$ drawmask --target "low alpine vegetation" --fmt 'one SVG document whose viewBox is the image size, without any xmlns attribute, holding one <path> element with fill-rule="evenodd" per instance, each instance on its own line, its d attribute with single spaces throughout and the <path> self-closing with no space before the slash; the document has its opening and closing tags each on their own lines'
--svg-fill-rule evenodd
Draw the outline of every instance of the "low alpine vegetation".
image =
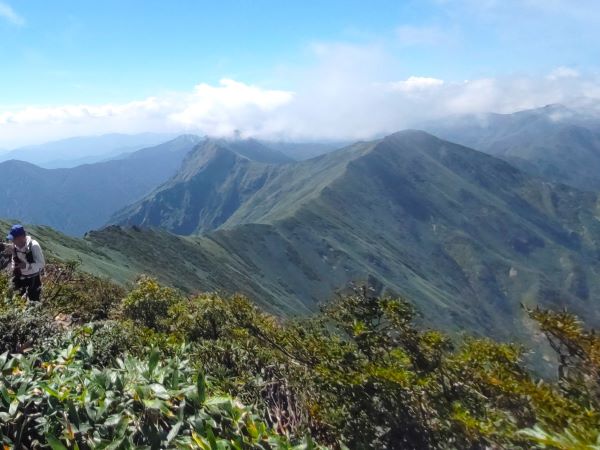
<svg viewBox="0 0 600 450">
<path fill-rule="evenodd" d="M 193 448 L 209 449 L 224 448 L 288 449 L 292 447 L 287 439 L 274 433 L 254 412 L 229 396 L 208 396 L 206 382 L 203 373 L 194 369 L 185 355 L 185 347 L 180 348 L 173 356 L 162 361 L 157 350 L 151 350 L 145 360 L 132 357 L 117 359 L 114 367 L 99 368 L 92 365 L 93 349 L 70 344 L 62 350 L 52 349 L 46 352 L 0 356 L 2 410 L 1 415 L 3 444 L 11 448 L 39 448 L 46 445 L 54 449 L 77 448 Z"/>
<path fill-rule="evenodd" d="M 34 307 L 13 298 L 5 282 L 0 279 L 0 354 L 0 439 L 7 448 L 125 448 L 278 449 L 285 448 L 428 449 L 542 448 L 561 449 L 592 449 L 600 446 L 600 339 L 572 315 L 537 309 L 527 311 L 557 354 L 557 381 L 543 381 L 524 365 L 525 348 L 483 339 L 466 339 L 458 343 L 439 331 L 424 329 L 416 324 L 416 310 L 404 299 L 376 296 L 365 288 L 333 300 L 319 315 L 299 320 L 284 320 L 265 314 L 244 297 L 204 294 L 188 297 L 149 278 L 142 278 L 128 293 L 106 281 L 79 274 L 74 266 L 56 265 L 46 285 L 47 301 Z"/>
</svg>

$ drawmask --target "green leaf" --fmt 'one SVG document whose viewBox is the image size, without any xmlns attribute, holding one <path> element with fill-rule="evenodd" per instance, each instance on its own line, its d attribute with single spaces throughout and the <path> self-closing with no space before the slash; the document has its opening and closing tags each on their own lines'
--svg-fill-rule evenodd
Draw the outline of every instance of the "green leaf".
<svg viewBox="0 0 600 450">
<path fill-rule="evenodd" d="M 43 385 L 42 388 L 46 393 L 53 397 L 58 398 L 56 399 L 61 399 L 62 397 L 59 392 L 52 388 L 47 385 Z"/>
<path fill-rule="evenodd" d="M 197 388 L 198 400 L 199 406 L 201 406 L 205 403 L 206 399 L 206 380 L 204 372 L 200 371 L 198 375 L 197 384 Z"/>
<path fill-rule="evenodd" d="M 220 408 L 229 409 L 230 409 L 232 402 L 231 398 L 226 396 L 213 396 L 215 397 L 211 397 L 205 402 L 207 406 L 215 406 Z"/>
<path fill-rule="evenodd" d="M 10 404 L 11 400 L 10 401 L 10 396 L 6 387 L 3 383 L 0 383 L 0 394 L 6 403 L 6 404 Z"/>
<path fill-rule="evenodd" d="M 168 400 L 170 397 L 169 393 L 163 385 L 156 383 L 151 385 L 150 384 L 150 388 L 153 392 L 155 396 L 159 398 L 164 400 Z"/>
<path fill-rule="evenodd" d="M 206 434 L 212 450 L 218 450 L 217 442 L 214 434 L 211 427 L 207 427 L 206 432 Z"/>
<path fill-rule="evenodd" d="M 159 410 L 164 410 L 165 406 L 165 404 L 162 400 L 158 399 L 154 399 L 148 400 L 150 399 L 144 399 L 143 402 L 144 406 L 149 409 Z"/>
<path fill-rule="evenodd" d="M 123 448 L 131 448 L 125 445 L 127 439 L 128 438 L 124 437 L 110 443 L 108 446 L 106 446 L 105 450 L 117 450 Z"/>
<path fill-rule="evenodd" d="M 109 416 L 104 423 L 105 426 L 110 427 L 114 427 L 118 425 L 120 423 L 121 419 L 121 415 L 117 414 L 112 414 L 114 415 Z"/>
<path fill-rule="evenodd" d="M 211 450 L 211 448 L 210 444 L 205 438 L 193 431 L 192 434 L 192 438 L 195 443 L 203 450 Z"/>
<path fill-rule="evenodd" d="M 8 358 L 9 352 L 6 352 L 1 355 L 0 356 L 0 371 L 4 368 L 4 364 L 5 365 Z"/>
<path fill-rule="evenodd" d="M 46 439 L 48 444 L 51 448 L 53 450 L 68 450 L 66 446 L 64 446 L 60 440 L 55 437 L 51 435 L 47 435 Z"/>
<path fill-rule="evenodd" d="M 148 370 L 151 377 L 158 364 L 160 356 L 160 354 L 157 348 L 153 348 L 149 356 L 149 359 Z"/>
<path fill-rule="evenodd" d="M 19 401 L 16 399 L 11 402 L 8 413 L 10 416 L 14 416 L 17 413 L 19 405 Z"/>
<path fill-rule="evenodd" d="M 177 422 L 179 423 L 175 424 L 168 434 L 166 440 L 168 445 L 169 444 L 170 444 L 174 438 L 178 435 L 180 429 L 183 424 L 182 422 Z"/>
</svg>

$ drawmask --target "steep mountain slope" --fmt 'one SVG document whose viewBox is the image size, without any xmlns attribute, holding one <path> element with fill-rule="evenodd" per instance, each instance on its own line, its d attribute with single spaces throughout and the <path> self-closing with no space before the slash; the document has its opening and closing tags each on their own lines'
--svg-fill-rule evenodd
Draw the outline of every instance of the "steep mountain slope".
<svg viewBox="0 0 600 450">
<path fill-rule="evenodd" d="M 114 156 L 127 152 L 132 152 L 140 149 L 157 145 L 175 138 L 173 134 L 147 133 L 132 135 L 120 134 L 109 134 L 98 136 L 89 136 L 77 137 L 35 145 L 22 147 L 0 154 L 0 161 L 5 161 L 13 159 L 24 161 L 46 168 L 69 168 L 84 164 L 89 164 L 109 159 Z"/>
<path fill-rule="evenodd" d="M 263 145 L 280 152 L 297 161 L 310 159 L 330 152 L 339 149 L 348 145 L 348 142 L 302 142 L 280 141 L 261 141 Z"/>
<path fill-rule="evenodd" d="M 194 136 L 184 136 L 155 147 L 140 150 L 120 160 L 84 165 L 68 169 L 44 169 L 29 163 L 14 160 L 0 163 L 0 217 L 16 217 L 25 222 L 46 224 L 69 234 L 79 235 L 90 229 L 104 225 L 115 211 L 136 200 L 170 177 L 179 168 L 183 158 L 200 139 Z"/>
<path fill-rule="evenodd" d="M 578 113 L 560 105 L 549 105 L 543 108 L 518 112 L 513 114 L 488 114 L 476 116 L 465 116 L 430 125 L 425 127 L 438 136 L 479 150 L 499 157 L 528 172 L 558 182 L 562 182 L 583 189 L 600 190 L 600 120 Z"/>
<path fill-rule="evenodd" d="M 246 139 L 222 140 L 217 140 L 220 144 L 229 148 L 240 155 L 250 160 L 263 163 L 272 164 L 281 164 L 294 161 L 296 160 L 278 149 L 260 142 L 254 139 Z"/>
<path fill-rule="evenodd" d="M 113 217 L 112 222 L 160 227 L 179 234 L 192 234 L 214 229 L 224 223 L 245 200 L 263 186 L 279 164 L 291 161 L 287 157 L 266 147 L 254 140 L 230 141 L 208 139 L 194 149 L 183 163 L 180 171 L 170 180 L 139 202 L 123 210 Z"/>
<path fill-rule="evenodd" d="M 463 328 L 500 337 L 529 334 L 519 303 L 566 306 L 589 319 L 591 324 L 600 324 L 600 310 L 593 300 L 600 294 L 600 213 L 598 195 L 533 178 L 500 160 L 418 131 L 405 131 L 374 142 L 361 143 L 309 161 L 278 166 L 249 164 L 244 166 L 227 150 L 213 145 L 198 164 L 199 172 L 184 172 L 177 176 L 198 178 L 208 163 L 234 160 L 235 176 L 211 179 L 211 189 L 224 193 L 230 185 L 242 186 L 248 180 L 261 179 L 260 187 L 250 183 L 253 188 L 217 230 L 195 237 L 181 237 L 158 231 L 113 227 L 88 234 L 84 244 L 107 255 L 106 264 L 115 269 L 125 264 L 128 271 L 150 273 L 187 290 L 221 289 L 247 293 L 264 306 L 278 313 L 306 313 L 350 283 L 368 280 L 375 287 L 408 296 L 435 323 L 454 330 Z M 197 213 L 209 217 L 214 205 L 207 201 Z"/>
</svg>

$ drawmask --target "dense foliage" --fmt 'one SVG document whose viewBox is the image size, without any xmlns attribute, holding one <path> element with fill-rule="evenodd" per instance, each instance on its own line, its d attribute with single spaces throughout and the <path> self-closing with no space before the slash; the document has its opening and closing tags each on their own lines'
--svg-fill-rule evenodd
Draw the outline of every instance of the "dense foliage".
<svg viewBox="0 0 600 450">
<path fill-rule="evenodd" d="M 217 448 L 291 448 L 285 438 L 275 435 L 253 412 L 228 396 L 207 396 L 204 375 L 192 368 L 184 356 L 185 348 L 172 357 L 161 362 L 158 351 L 151 352 L 146 360 L 129 357 L 117 361 L 116 367 L 100 369 L 89 365 L 92 347 L 85 349 L 72 344 L 59 351 L 9 356 L 6 352 L 0 358 L 2 409 L 0 416 L 4 444 L 20 448 L 36 448 L 45 442 L 55 450 L 71 446 L 77 448 L 127 448 L 138 447 L 163 448 L 167 447 L 212 449 Z"/>
<path fill-rule="evenodd" d="M 5 279 L 0 277 L 0 440 L 10 448 L 264 448 L 315 448 L 313 441 L 330 448 L 384 449 L 507 448 L 600 449 L 600 339 L 570 314 L 536 309 L 527 311 L 557 354 L 558 382 L 538 380 L 524 365 L 524 348 L 482 339 L 467 339 L 457 345 L 444 333 L 415 326 L 415 309 L 403 299 L 376 296 L 364 288 L 331 301 L 321 314 L 303 320 L 283 321 L 262 312 L 245 298 L 204 294 L 188 297 L 149 278 L 143 278 L 127 293 L 106 281 L 78 273 L 73 265 L 54 265 L 48 274 L 45 302 L 32 306 L 12 297 Z"/>
</svg>

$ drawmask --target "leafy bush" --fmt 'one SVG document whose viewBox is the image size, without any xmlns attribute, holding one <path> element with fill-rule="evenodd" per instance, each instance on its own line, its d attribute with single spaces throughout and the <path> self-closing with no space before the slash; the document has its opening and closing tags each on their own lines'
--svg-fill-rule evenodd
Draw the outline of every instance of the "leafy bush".
<svg viewBox="0 0 600 450">
<path fill-rule="evenodd" d="M 80 322 L 87 322 L 107 319 L 115 315 L 117 308 L 125 294 L 125 289 L 105 279 L 77 272 L 78 262 L 72 262 L 68 263 L 54 263 L 47 265 L 45 270 L 43 294 L 44 306 L 53 316 L 60 314 L 72 315 L 74 319 Z"/>
<path fill-rule="evenodd" d="M 90 363 L 96 366 L 104 367 L 112 364 L 119 358 L 127 354 L 138 355 L 143 355 L 149 340 L 133 323 L 125 321 L 108 320 L 108 321 L 90 323 L 76 330 L 72 335 L 72 342 L 76 343 L 83 347 L 89 347 L 93 348 L 93 352 L 90 356 Z"/>
<path fill-rule="evenodd" d="M 570 449 L 587 449 L 600 447 L 600 337 L 594 330 L 588 331 L 577 317 L 565 311 L 558 312 L 538 309 L 528 310 L 529 315 L 537 322 L 557 355 L 559 381 L 558 386 L 568 403 L 554 406 L 547 414 L 546 419 L 530 430 L 523 433 L 545 448 Z"/>
<path fill-rule="evenodd" d="M 25 350 L 42 346 L 46 343 L 54 338 L 60 331 L 50 317 L 41 310 L 41 308 L 35 306 L 27 308 L 24 303 L 18 298 L 0 300 L 0 352 L 20 352 Z"/>
<path fill-rule="evenodd" d="M 227 303 L 223 302 L 222 298 L 215 294 L 204 294 L 187 299 L 181 298 L 170 306 L 167 319 L 172 331 L 179 334 L 188 341 L 209 340 L 215 340 L 231 333 L 231 325 L 233 325 L 233 317 L 231 313 L 231 309 Z"/>
<path fill-rule="evenodd" d="M 457 346 L 443 333 L 415 325 L 416 310 L 404 299 L 374 296 L 367 288 L 335 299 L 318 316 L 288 321 L 264 313 L 245 297 L 204 294 L 188 298 L 145 277 L 120 302 L 113 299 L 119 291 L 109 289 L 111 301 L 83 305 L 86 314 L 95 310 L 91 305 L 105 304 L 89 316 L 111 317 L 81 326 L 73 323 L 67 335 L 51 320 L 59 302 L 48 302 L 31 308 L 15 300 L 5 301 L 0 309 L 0 344 L 16 355 L 0 357 L 0 432 L 6 446 L 19 443 L 27 448 L 54 447 L 105 448 L 109 441 L 122 448 L 289 448 L 290 442 L 300 442 L 305 435 L 333 448 L 385 449 L 428 449 L 547 448 L 564 450 L 597 448 L 600 437 L 600 338 L 569 313 L 540 310 L 528 311 L 556 351 L 559 383 L 540 381 L 529 372 L 522 361 L 525 350 L 519 346 L 482 339 L 466 339 Z M 95 279 L 74 275 L 72 289 L 82 292 L 97 285 Z M 304 448 L 314 448 L 311 440 L 303 442 Z M 253 405 L 252 410 L 241 406 L 239 402 Z"/>
<path fill-rule="evenodd" d="M 102 448 L 198 448 L 202 449 L 231 448 L 284 449 L 292 447 L 286 439 L 275 434 L 249 409 L 227 396 L 214 397 L 207 394 L 207 386 L 203 374 L 191 369 L 184 348 L 174 357 L 161 361 L 161 355 L 155 350 L 150 352 L 147 361 L 131 357 L 117 361 L 117 366 L 100 370 L 89 366 L 92 350 L 71 345 L 63 350 L 27 355 L 0 355 L 0 419 L 2 423 L 0 439 L 4 446 L 35 449 L 50 446 L 54 449 L 70 447 L 83 449 Z"/>
<path fill-rule="evenodd" d="M 5 301 L 9 295 L 10 280 L 9 279 L 7 272 L 5 271 L 0 270 L 0 300 Z"/>
<path fill-rule="evenodd" d="M 158 331 L 168 331 L 165 321 L 169 314 L 169 309 L 178 303 L 182 302 L 183 298 L 179 292 L 174 289 L 162 286 L 154 279 L 147 277 L 142 277 L 138 282 L 136 288 L 129 293 L 122 302 L 122 310 L 124 317 L 129 319 L 143 326 L 154 329 Z"/>
<path fill-rule="evenodd" d="M 414 324 L 415 312 L 409 303 L 401 299 L 376 297 L 367 290 L 359 290 L 355 294 L 342 297 L 331 303 L 321 316 L 295 322 L 282 322 L 262 312 L 242 297 L 192 299 L 177 306 L 179 313 L 166 320 L 181 322 L 183 313 L 189 322 L 199 326 L 193 333 L 184 332 L 186 339 L 196 342 L 195 357 L 219 377 L 221 387 L 257 405 L 272 425 L 281 432 L 301 435 L 307 428 L 320 441 L 334 446 L 341 441 L 351 448 L 485 448 L 497 446 L 504 448 L 530 448 L 547 445 L 537 439 L 541 430 L 558 437 L 553 442 L 577 439 L 584 445 L 595 444 L 600 426 L 597 404 L 582 404 L 572 393 L 534 379 L 522 363 L 523 349 L 518 346 L 468 338 L 457 350 L 447 337 L 437 331 L 421 330 Z M 212 329 L 211 323 L 218 323 L 218 333 L 200 331 Z M 595 351 L 586 334 L 587 349 Z M 590 368 L 589 360 L 583 359 L 583 366 Z"/>
</svg>

